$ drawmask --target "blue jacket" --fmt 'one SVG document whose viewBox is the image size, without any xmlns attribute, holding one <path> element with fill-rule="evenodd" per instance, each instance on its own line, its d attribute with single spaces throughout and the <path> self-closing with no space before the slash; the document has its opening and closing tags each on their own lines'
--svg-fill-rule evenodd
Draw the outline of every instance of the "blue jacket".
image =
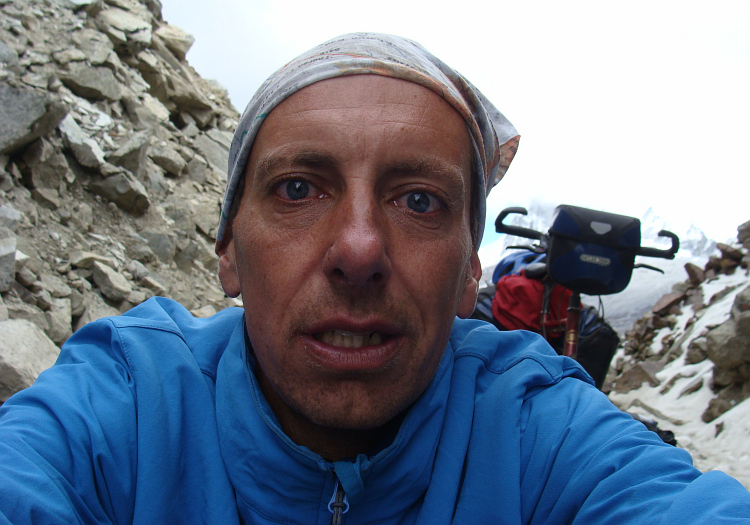
<svg viewBox="0 0 750 525">
<path fill-rule="evenodd" d="M 305 447 L 296 446 L 285 436 L 259 389 L 245 352 L 242 309 L 228 309 L 209 319 L 196 319 L 176 303 L 162 298 L 151 300 L 122 316 L 93 322 L 69 338 L 55 366 L 41 374 L 34 386 L 13 396 L 0 409 L 0 523 L 261 523 L 328 524 L 332 518 L 328 506 L 339 481 L 347 493 L 349 506 L 345 523 L 487 524 L 492 523 L 697 523 L 750 522 L 750 495 L 736 480 L 717 472 L 702 474 L 693 468 L 688 453 L 661 443 L 655 435 L 611 405 L 574 361 L 555 355 L 538 336 L 521 331 L 501 333 L 483 322 L 456 320 L 448 347 L 432 383 L 406 416 L 394 440 L 377 454 L 330 464 Z"/>
</svg>

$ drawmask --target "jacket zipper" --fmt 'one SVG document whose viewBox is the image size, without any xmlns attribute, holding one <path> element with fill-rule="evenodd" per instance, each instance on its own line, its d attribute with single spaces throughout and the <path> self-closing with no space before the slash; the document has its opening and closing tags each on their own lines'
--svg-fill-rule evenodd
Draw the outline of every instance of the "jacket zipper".
<svg viewBox="0 0 750 525">
<path fill-rule="evenodd" d="M 335 478 L 335 484 L 333 493 L 331 499 L 328 504 L 328 509 L 332 514 L 331 525 L 342 525 L 343 521 L 343 515 L 349 511 L 349 504 L 348 499 L 343 488 L 335 474 L 335 471 L 331 465 L 331 470 Z"/>
</svg>

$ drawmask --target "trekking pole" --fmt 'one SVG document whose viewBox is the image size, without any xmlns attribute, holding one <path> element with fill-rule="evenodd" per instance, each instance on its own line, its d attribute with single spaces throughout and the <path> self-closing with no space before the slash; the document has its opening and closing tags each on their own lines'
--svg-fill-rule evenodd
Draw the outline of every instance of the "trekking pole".
<svg viewBox="0 0 750 525">
<path fill-rule="evenodd" d="M 579 338 L 581 306 L 580 293 L 574 291 L 570 298 L 567 313 L 563 354 L 576 360 L 578 347 Z"/>
</svg>

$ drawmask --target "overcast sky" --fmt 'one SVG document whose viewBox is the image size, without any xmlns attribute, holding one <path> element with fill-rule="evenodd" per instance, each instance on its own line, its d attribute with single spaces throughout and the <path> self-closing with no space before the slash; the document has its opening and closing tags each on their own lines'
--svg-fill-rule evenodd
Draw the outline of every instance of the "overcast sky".
<svg viewBox="0 0 750 525">
<path fill-rule="evenodd" d="M 522 136 L 519 152 L 506 177 L 489 198 L 489 220 L 507 205 L 527 205 L 531 199 L 578 205 L 639 217 L 651 206 L 678 232 L 693 223 L 720 242 L 736 236 L 736 226 L 750 219 L 750 1 L 701 1 L 505 1 L 421 2 L 381 0 L 371 2 L 291 0 L 162 0 L 164 19 L 197 37 L 187 58 L 203 77 L 216 79 L 229 90 L 232 101 L 240 111 L 266 77 L 296 55 L 334 36 L 355 31 L 375 31 L 401 35 L 419 42 L 474 83 L 512 121 Z"/>
</svg>

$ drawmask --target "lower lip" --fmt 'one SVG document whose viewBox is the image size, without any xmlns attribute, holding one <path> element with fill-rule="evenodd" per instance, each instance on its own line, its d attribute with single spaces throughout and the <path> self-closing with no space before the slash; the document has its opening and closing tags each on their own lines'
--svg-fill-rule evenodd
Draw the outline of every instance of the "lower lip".
<svg viewBox="0 0 750 525">
<path fill-rule="evenodd" d="M 325 368 L 334 371 L 347 372 L 356 372 L 373 371 L 385 367 L 396 357 L 398 349 L 398 337 L 391 337 L 379 345 L 365 346 L 358 348 L 350 348 L 338 347 L 323 343 L 311 336 L 305 336 L 306 346 L 316 362 Z"/>
</svg>

